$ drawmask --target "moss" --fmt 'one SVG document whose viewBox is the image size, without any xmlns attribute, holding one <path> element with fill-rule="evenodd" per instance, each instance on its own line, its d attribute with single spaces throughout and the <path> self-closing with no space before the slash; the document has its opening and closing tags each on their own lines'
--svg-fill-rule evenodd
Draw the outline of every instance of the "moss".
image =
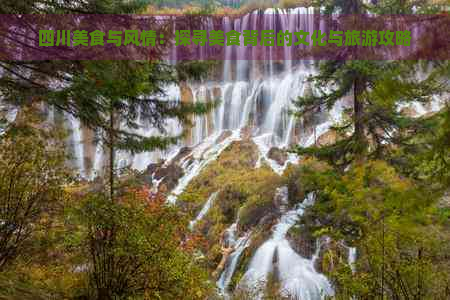
<svg viewBox="0 0 450 300">
<path fill-rule="evenodd" d="M 327 174 L 332 171 L 331 167 L 326 163 L 319 161 L 314 158 L 307 157 L 301 161 L 299 165 L 290 165 L 283 174 L 284 183 L 288 186 L 289 204 L 294 205 L 303 201 L 307 193 L 313 191 L 317 190 L 318 184 L 323 180 L 328 180 L 327 176 L 323 176 L 320 174 Z"/>
<path fill-rule="evenodd" d="M 252 227 L 258 224 L 262 219 L 264 222 L 264 217 L 273 212 L 276 208 L 274 205 L 271 197 L 264 196 L 258 195 L 252 195 L 240 210 L 240 225 L 243 229 L 247 229 Z"/>
<path fill-rule="evenodd" d="M 257 159 L 257 151 L 256 146 L 251 142 L 247 141 L 245 142 L 233 142 L 228 148 L 223 151 L 217 160 L 209 164 L 188 186 L 183 194 L 179 198 L 179 202 L 196 204 L 191 206 L 198 211 L 206 199 L 213 193 L 217 191 L 222 190 L 228 186 L 240 186 L 236 180 L 246 173 L 251 172 Z M 238 191 L 240 189 L 234 189 Z"/>
<path fill-rule="evenodd" d="M 302 224 L 291 227 L 287 234 L 287 238 L 292 248 L 303 257 L 310 259 L 313 255 L 316 250 L 316 239 L 310 226 L 306 226 L 305 223 L 308 224 L 309 221 L 303 222 Z"/>
<path fill-rule="evenodd" d="M 188 186 L 185 191 L 178 199 L 187 214 L 193 218 L 198 212 L 212 193 L 219 191 L 213 205 L 203 219 L 196 224 L 195 230 L 205 238 L 206 242 L 200 249 L 210 261 L 209 267 L 212 272 L 221 260 L 221 243 L 225 230 L 236 220 L 239 212 L 239 231 L 245 231 L 257 225 L 261 228 L 265 226 L 266 231 L 270 234 L 270 227 L 277 216 L 272 214 L 276 210 L 273 203 L 273 198 L 277 187 L 282 186 L 282 178 L 266 165 L 256 169 L 255 165 L 259 155 L 256 145 L 250 140 L 235 141 L 223 151 L 216 161 L 211 162 Z M 262 233 L 258 233 L 253 237 L 251 246 L 247 248 L 242 255 L 240 265 L 233 280 L 237 282 L 244 272 L 253 252 L 268 237 Z"/>
</svg>

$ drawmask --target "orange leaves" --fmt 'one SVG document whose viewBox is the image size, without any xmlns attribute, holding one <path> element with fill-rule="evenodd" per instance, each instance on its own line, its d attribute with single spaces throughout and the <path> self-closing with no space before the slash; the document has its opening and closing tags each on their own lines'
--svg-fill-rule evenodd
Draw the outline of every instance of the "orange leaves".
<svg viewBox="0 0 450 300">
<path fill-rule="evenodd" d="M 207 247 L 207 242 L 205 238 L 201 235 L 197 234 L 191 234 L 186 237 L 184 241 L 182 241 L 181 246 L 180 244 L 182 250 L 192 253 L 193 252 L 197 249 Z"/>
<path fill-rule="evenodd" d="M 137 200 L 140 201 L 144 202 L 148 201 L 150 194 L 150 190 L 147 185 L 144 185 L 138 189 L 135 189 L 134 193 Z"/>
</svg>

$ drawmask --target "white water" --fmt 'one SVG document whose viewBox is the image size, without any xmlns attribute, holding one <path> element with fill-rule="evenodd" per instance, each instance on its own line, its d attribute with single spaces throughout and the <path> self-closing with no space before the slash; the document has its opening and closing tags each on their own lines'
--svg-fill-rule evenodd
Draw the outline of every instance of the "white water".
<svg viewBox="0 0 450 300">
<path fill-rule="evenodd" d="M 81 125 L 79 120 L 71 115 L 67 114 L 66 115 L 70 125 L 71 135 L 70 139 L 73 146 L 74 153 L 74 157 L 76 165 L 77 170 L 79 170 L 81 176 L 85 176 L 84 158 L 83 149 L 83 143 L 81 129 Z"/>
<path fill-rule="evenodd" d="M 193 179 L 200 174 L 201 171 L 211 162 L 217 159 L 221 152 L 229 146 L 232 142 L 240 139 L 239 131 L 234 131 L 230 136 L 219 142 L 216 140 L 221 136 L 216 134 L 207 138 L 203 143 L 194 148 L 193 152 L 185 158 L 181 163 L 181 167 L 183 168 L 184 174 L 179 180 L 177 185 L 172 192 L 172 193 L 168 198 L 168 203 L 174 203 L 176 200 L 178 195 L 180 195 L 191 181 Z"/>
<path fill-rule="evenodd" d="M 312 205 L 314 201 L 314 194 L 309 194 L 302 204 L 291 210 L 285 212 L 278 223 L 273 229 L 272 237 L 260 246 L 252 258 L 247 271 L 242 278 L 240 285 L 247 287 L 258 287 L 262 284 L 267 281 L 269 274 L 273 273 L 279 280 L 281 284 L 281 292 L 296 299 L 309 300 L 323 299 L 327 295 L 332 296 L 334 293 L 332 288 L 326 277 L 315 270 L 314 265 L 314 259 L 309 260 L 301 256 L 292 249 L 286 237 L 288 231 L 298 220 L 303 213 L 305 207 Z M 277 192 L 287 201 L 287 187 L 281 187 Z M 277 261 L 276 265 L 273 261 Z"/>
<path fill-rule="evenodd" d="M 193 229 L 196 223 L 202 219 L 207 213 L 212 206 L 214 202 L 217 197 L 218 193 L 218 191 L 217 191 L 212 194 L 209 197 L 200 211 L 194 220 L 191 221 L 189 225 L 190 229 Z"/>
<path fill-rule="evenodd" d="M 353 273 L 354 273 L 356 269 L 355 270 L 355 266 L 357 255 L 357 249 L 354 247 L 348 247 L 348 263 Z"/>
<path fill-rule="evenodd" d="M 242 138 L 241 133 L 242 129 L 250 128 L 252 139 L 258 147 L 260 156 L 255 167 L 260 167 L 265 161 L 276 173 L 281 174 L 289 163 L 297 163 L 298 157 L 288 154 L 288 159 L 281 165 L 267 156 L 272 147 L 286 148 L 293 144 L 310 146 L 335 123 L 339 121 L 344 107 L 343 102 L 339 102 L 315 126 L 314 134 L 308 132 L 298 120 L 288 113 L 293 100 L 306 93 L 308 85 L 305 79 L 316 71 L 309 62 L 292 61 L 293 52 L 300 50 L 296 47 L 285 47 L 284 59 L 279 61 L 237 60 L 225 60 L 222 68 L 222 77 L 187 84 L 193 95 L 190 101 L 197 102 L 205 102 L 213 99 L 213 95 L 218 94 L 222 100 L 220 105 L 207 116 L 194 116 L 194 124 L 189 139 L 165 151 L 158 151 L 133 155 L 123 152 L 117 154 L 119 168 L 129 166 L 142 171 L 152 162 L 163 159 L 168 163 L 176 154 L 178 149 L 185 145 L 193 146 L 193 152 L 180 161 L 184 174 L 167 200 L 173 203 L 193 179 L 231 143 Z M 281 282 L 283 291 L 302 300 L 319 299 L 325 294 L 332 295 L 333 291 L 327 279 L 314 270 L 314 261 L 317 257 L 317 252 L 310 261 L 302 257 L 291 248 L 286 238 L 286 234 L 302 214 L 304 207 L 311 204 L 312 195 L 301 206 L 289 211 L 285 211 L 279 222 L 275 227 L 271 238 L 262 245 L 255 253 L 243 280 L 251 285 L 267 279 L 268 274 L 275 272 Z M 312 32 L 315 26 L 312 17 L 313 8 L 298 8 L 286 10 L 267 9 L 264 13 L 275 17 L 262 19 L 262 12 L 254 12 L 236 19 L 224 18 L 224 29 L 241 31 L 254 28 L 263 20 L 277 32 L 280 30 L 293 32 L 301 30 Z M 220 292 L 225 295 L 242 253 L 250 242 L 250 232 L 237 237 L 235 222 L 227 231 L 227 244 L 234 248 L 217 283 Z M 105 162 L 104 150 L 100 144 L 96 145 L 92 170 L 87 170 L 84 161 L 86 153 L 81 141 L 83 136 L 79 122 L 69 117 L 69 125 L 72 129 L 71 139 L 74 146 L 75 162 L 81 173 L 91 178 L 100 173 Z M 192 228 L 206 214 L 217 197 L 214 193 L 209 198 L 200 212 L 190 225 Z M 143 123 L 135 132 L 146 136 L 159 135 L 158 131 Z M 238 57 L 244 57 L 244 47 L 226 47 L 225 56 L 229 58 L 235 53 Z M 168 99 L 182 100 L 179 87 L 171 86 L 167 88 Z M 169 134 L 175 135 L 180 132 L 179 124 L 170 119 L 165 126 Z M 423 114 L 431 109 L 418 104 L 413 104 L 417 114 Z M 349 263 L 353 271 L 356 252 L 349 248 Z M 217 140 L 226 129 L 232 131 L 232 135 L 220 141 Z M 431 111 L 439 110 L 440 106 L 432 104 Z M 271 56 L 271 47 L 265 47 Z M 176 59 L 177 53 L 172 53 L 172 59 Z M 283 188 L 279 193 L 286 193 Z M 155 181 L 154 188 L 159 185 Z"/>
<path fill-rule="evenodd" d="M 219 278 L 217 282 L 217 286 L 220 294 L 226 298 L 228 298 L 228 287 L 231 281 L 233 275 L 238 264 L 240 257 L 245 249 L 250 245 L 251 238 L 251 232 L 244 233 L 241 237 L 237 238 L 236 236 L 237 230 L 237 223 L 238 222 L 234 223 L 226 230 L 225 235 L 226 235 L 225 240 L 226 247 L 232 247 L 234 250 L 230 255 L 227 260 L 225 267 Z"/>
<path fill-rule="evenodd" d="M 0 135 L 3 134 L 3 131 L 9 123 L 13 122 L 16 118 L 18 112 L 17 108 L 14 107 L 6 104 L 0 99 L 0 120 L 5 123 L 4 124 L 0 124 Z"/>
<path fill-rule="evenodd" d="M 224 60 L 221 74 L 221 78 L 214 78 L 198 82 L 187 82 L 187 88 L 191 90 L 192 98 L 182 101 L 205 102 L 220 97 L 221 104 L 207 116 L 197 116 L 193 118 L 194 124 L 189 139 L 164 152 L 158 151 L 133 155 L 123 152 L 117 153 L 118 167 L 130 166 L 135 169 L 145 170 L 149 163 L 162 159 L 166 159 L 175 149 L 186 145 L 190 146 L 201 145 L 218 136 L 225 130 L 239 131 L 243 128 L 249 128 L 253 137 L 264 136 L 263 140 L 267 149 L 274 146 L 284 148 L 300 140 L 299 120 L 295 119 L 293 115 L 288 113 L 292 101 L 305 92 L 307 77 L 315 71 L 310 62 L 291 60 L 294 51 L 298 51 L 300 46 L 284 47 L 284 59 L 279 61 L 271 60 L 260 61 L 256 60 L 243 60 L 248 50 L 242 46 L 229 46 L 224 53 L 225 57 L 237 56 L 238 60 Z M 315 9 L 311 8 L 279 9 L 268 9 L 247 14 L 239 18 L 232 18 L 224 17 L 222 26 L 228 30 L 235 30 L 239 31 L 257 29 L 261 22 L 266 22 L 268 27 L 273 28 L 276 32 L 289 30 L 292 32 L 302 30 L 310 32 L 314 29 L 313 14 Z M 95 156 L 90 158 L 93 162 L 93 170 L 85 170 L 86 174 L 100 174 L 106 157 L 98 146 Z M 181 100 L 182 94 L 179 87 L 169 86 L 167 90 L 167 98 Z M 147 136 L 160 134 L 155 130 L 142 123 L 142 127 L 133 131 Z M 178 124 L 169 121 L 166 127 L 168 134 L 176 135 L 180 129 Z M 192 176 L 186 175 L 174 193 L 175 195 L 179 193 Z M 200 168 L 193 165 L 187 170 L 195 176 Z M 86 157 L 85 147 L 74 152 L 81 157 Z M 269 58 L 272 54 L 272 47 L 265 47 Z M 204 22 L 209 30 L 213 25 L 213 21 Z M 279 173 L 282 166 L 271 164 Z M 177 52 L 172 52 L 171 59 L 176 60 Z M 251 55 L 256 57 L 257 53 L 252 50 Z M 76 157 L 75 162 L 81 161 Z"/>
</svg>

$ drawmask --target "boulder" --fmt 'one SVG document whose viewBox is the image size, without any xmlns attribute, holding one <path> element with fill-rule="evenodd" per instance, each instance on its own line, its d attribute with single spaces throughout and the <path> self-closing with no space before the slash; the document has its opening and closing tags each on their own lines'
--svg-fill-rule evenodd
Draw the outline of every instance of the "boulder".
<svg viewBox="0 0 450 300">
<path fill-rule="evenodd" d="M 287 233 L 286 237 L 289 242 L 290 246 L 299 254 L 304 258 L 311 259 L 316 250 L 316 241 L 315 237 L 313 237 L 312 233 L 303 226 L 301 227 L 295 227 Z"/>
<path fill-rule="evenodd" d="M 272 147 L 269 151 L 268 154 L 268 158 L 273 160 L 277 162 L 278 164 L 282 166 L 286 161 L 288 158 L 287 152 L 276 147 Z"/>
<path fill-rule="evenodd" d="M 330 145 L 335 143 L 337 139 L 337 135 L 335 130 L 331 130 L 327 131 L 318 137 L 317 141 L 317 145 L 320 146 L 325 146 Z"/>
<path fill-rule="evenodd" d="M 162 168 L 159 168 L 155 173 L 155 179 L 159 180 L 163 178 L 162 183 L 163 184 L 167 187 L 167 190 L 172 190 L 178 184 L 178 180 L 182 177 L 184 173 L 182 168 L 179 166 L 175 164 L 171 164 L 166 167 Z"/>
<path fill-rule="evenodd" d="M 222 142 L 226 139 L 231 136 L 232 132 L 229 130 L 225 130 L 227 131 L 222 132 L 220 136 L 217 138 L 216 143 L 220 143 Z"/>
<path fill-rule="evenodd" d="M 177 163 L 181 161 L 182 159 L 186 157 L 190 154 L 191 154 L 192 150 L 190 147 L 182 147 L 177 154 L 172 160 L 173 163 Z"/>
<path fill-rule="evenodd" d="M 438 207 L 443 209 L 447 209 L 450 208 L 450 190 L 448 190 L 442 197 L 439 201 L 438 203 Z"/>
<path fill-rule="evenodd" d="M 180 82 L 180 91 L 181 101 L 187 103 L 193 103 L 193 99 L 194 99 L 193 93 L 191 89 L 187 84 L 186 82 L 182 82 L 181 84 Z"/>
<path fill-rule="evenodd" d="M 161 167 L 161 163 L 152 163 L 148 165 L 146 169 L 139 177 L 140 180 L 144 183 L 149 186 L 152 186 L 153 182 L 152 183 L 153 178 L 152 175 Z"/>
<path fill-rule="evenodd" d="M 403 115 L 410 117 L 416 117 L 418 114 L 414 107 L 412 106 L 408 106 L 403 108 L 402 108 L 400 112 Z"/>
</svg>

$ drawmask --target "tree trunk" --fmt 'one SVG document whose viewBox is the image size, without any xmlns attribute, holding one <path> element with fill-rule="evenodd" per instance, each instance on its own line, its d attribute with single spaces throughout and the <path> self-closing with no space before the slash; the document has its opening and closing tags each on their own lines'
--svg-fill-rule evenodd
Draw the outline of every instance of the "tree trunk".
<svg viewBox="0 0 450 300">
<path fill-rule="evenodd" d="M 112 298 L 110 296 L 109 292 L 107 288 L 101 288 L 97 290 L 99 291 L 98 292 L 97 299 L 100 300 L 111 300 Z"/>
<path fill-rule="evenodd" d="M 422 299 L 422 278 L 421 274 L 422 270 L 422 248 L 421 246 L 418 250 L 418 276 L 417 281 L 418 279 L 417 286 L 417 298 L 418 300 Z"/>
<path fill-rule="evenodd" d="M 365 159 L 366 147 L 366 142 L 364 122 L 364 105 L 361 96 L 364 90 L 363 81 L 362 83 L 361 79 L 356 78 L 354 82 L 354 114 L 353 118 L 354 126 L 354 139 L 355 145 L 354 149 L 355 161 L 359 163 L 363 163 Z"/>
<path fill-rule="evenodd" d="M 110 191 L 110 195 L 111 201 L 114 201 L 114 175 L 115 177 L 114 170 L 115 153 L 114 144 L 114 110 L 111 106 L 110 118 L 109 139 L 109 148 L 110 152 L 109 163 L 109 177 Z"/>
<path fill-rule="evenodd" d="M 384 299 L 384 294 L 385 276 L 385 229 L 384 214 L 384 210 L 383 208 L 382 223 L 382 257 L 381 276 L 381 299 Z M 383 204 L 384 206 L 384 201 Z"/>
</svg>

